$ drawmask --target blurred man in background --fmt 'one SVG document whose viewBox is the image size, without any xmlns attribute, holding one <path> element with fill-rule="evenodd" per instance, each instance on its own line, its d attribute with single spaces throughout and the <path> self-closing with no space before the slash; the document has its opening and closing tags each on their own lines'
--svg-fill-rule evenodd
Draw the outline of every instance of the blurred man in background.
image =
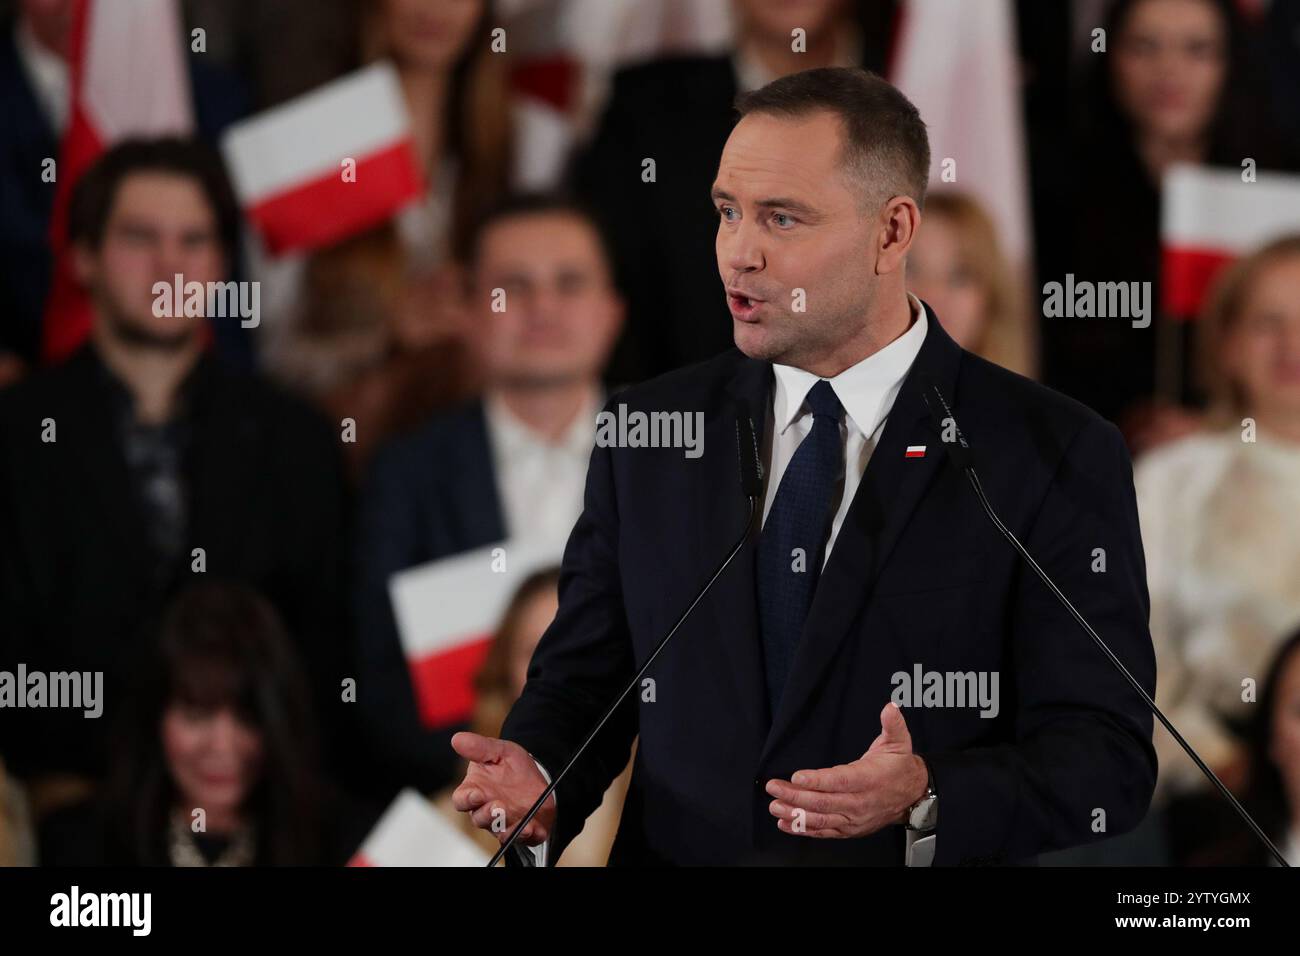
<svg viewBox="0 0 1300 956">
<path fill-rule="evenodd" d="M 5 136 L 0 139 L 0 253 L 6 267 L 0 275 L 0 387 L 10 382 L 38 361 L 42 315 L 51 283 L 50 222 L 58 182 L 46 172 L 46 163 L 60 158 L 61 141 L 68 127 L 71 91 L 69 57 L 74 0 L 18 0 L 14 18 L 0 25 L 0 115 L 5 115 Z M 245 87 L 236 73 L 197 54 L 186 57 L 198 135 L 214 143 L 223 129 L 247 111 Z"/>
<path fill-rule="evenodd" d="M 238 225 L 237 210 L 219 162 L 207 148 L 186 140 L 125 141 L 108 151 L 76 185 L 68 218 L 78 277 L 90 289 L 95 311 L 91 340 L 64 364 L 35 375 L 0 396 L 0 608 L 4 623 L 0 670 L 104 672 L 104 720 L 84 720 L 79 710 L 14 710 L 6 713 L 0 745 L 13 773 L 29 778 L 34 807 L 47 807 L 84 792 L 84 783 L 104 772 L 106 727 L 121 705 L 121 663 L 172 591 L 203 572 L 259 587 L 283 615 L 309 670 L 330 745 L 340 744 L 340 683 L 346 676 L 341 606 L 344 509 L 337 440 L 324 422 L 259 380 L 229 371 L 208 353 L 209 323 L 159 296 L 155 284 L 219 282 L 228 276 Z"/>
<path fill-rule="evenodd" d="M 421 725 L 388 594 L 388 580 L 397 571 L 506 539 L 563 540 L 581 511 L 585 475 L 602 398 L 600 376 L 622 320 L 623 305 L 614 287 L 602 238 L 592 219 L 577 206 L 556 197 L 524 196 L 507 200 L 485 216 L 472 245 L 472 304 L 477 340 L 474 345 L 486 378 L 484 398 L 438 418 L 380 452 L 368 484 L 361 521 L 359 623 L 363 679 L 368 691 L 360 697 L 372 741 L 398 782 L 433 791 L 453 780 L 457 760 L 449 744 L 452 728 L 432 730 Z"/>
</svg>

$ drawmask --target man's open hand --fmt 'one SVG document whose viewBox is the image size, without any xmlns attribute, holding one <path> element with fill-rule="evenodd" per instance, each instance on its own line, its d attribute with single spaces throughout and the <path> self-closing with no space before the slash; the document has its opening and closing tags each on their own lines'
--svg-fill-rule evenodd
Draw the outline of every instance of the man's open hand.
<svg viewBox="0 0 1300 956">
<path fill-rule="evenodd" d="M 531 756 L 517 743 L 461 731 L 450 740 L 455 751 L 470 763 L 464 782 L 453 792 L 453 804 L 457 810 L 469 813 L 476 827 L 491 831 L 503 844 L 513 828 L 526 814 L 547 784 Z M 519 835 L 519 843 L 537 845 L 550 838 L 554 825 L 557 805 L 553 794 Z"/>
<path fill-rule="evenodd" d="M 881 732 L 862 757 L 848 764 L 820 770 L 801 770 L 794 774 L 791 781 L 772 779 L 765 788 L 774 799 L 768 807 L 783 832 L 819 838 L 849 838 L 869 835 L 887 826 L 904 822 L 906 810 L 925 795 L 928 778 L 926 767 L 921 758 L 912 753 L 911 739 L 901 710 L 891 702 L 881 711 Z"/>
</svg>

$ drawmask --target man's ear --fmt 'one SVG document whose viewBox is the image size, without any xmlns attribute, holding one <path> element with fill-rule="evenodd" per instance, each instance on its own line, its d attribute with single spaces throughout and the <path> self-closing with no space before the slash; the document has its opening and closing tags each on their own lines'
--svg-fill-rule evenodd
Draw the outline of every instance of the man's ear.
<svg viewBox="0 0 1300 956">
<path fill-rule="evenodd" d="M 875 271 L 877 275 L 901 272 L 906 262 L 906 257 L 920 225 L 921 213 L 914 200 L 907 196 L 896 196 L 889 199 L 883 206 L 880 213 L 876 264 Z"/>
</svg>

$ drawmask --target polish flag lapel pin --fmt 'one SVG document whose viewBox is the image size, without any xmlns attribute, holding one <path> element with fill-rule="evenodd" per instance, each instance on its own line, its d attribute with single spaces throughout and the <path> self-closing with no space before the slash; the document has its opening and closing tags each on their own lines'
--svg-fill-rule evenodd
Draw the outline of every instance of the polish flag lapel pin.
<svg viewBox="0 0 1300 956">
<path fill-rule="evenodd" d="M 927 445 L 910 445 L 906 447 L 905 458 L 925 458 Z"/>
</svg>

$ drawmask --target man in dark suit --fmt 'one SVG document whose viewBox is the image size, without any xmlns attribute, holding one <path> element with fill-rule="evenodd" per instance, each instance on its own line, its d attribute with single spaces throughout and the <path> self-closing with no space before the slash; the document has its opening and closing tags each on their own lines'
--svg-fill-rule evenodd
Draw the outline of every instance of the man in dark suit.
<svg viewBox="0 0 1300 956">
<path fill-rule="evenodd" d="M 987 493 L 1004 520 L 1080 608 L 1149 693 L 1155 687 L 1145 573 L 1129 460 L 1117 430 L 1084 407 L 959 349 L 904 285 L 905 258 L 918 228 L 930 160 L 925 129 L 914 107 L 885 81 L 861 71 L 830 69 L 794 74 L 743 98 L 712 189 L 719 216 L 716 250 L 738 350 L 621 393 L 619 415 L 672 410 L 704 415 L 704 455 L 692 461 L 675 448 L 597 446 L 590 463 L 584 511 L 566 547 L 558 615 L 535 652 L 526 686 L 498 740 L 462 733 L 452 743 L 472 764 L 454 800 L 480 826 L 501 832 L 518 821 L 740 535 L 748 510 L 739 488 L 736 409 L 747 406 L 762 437 L 763 523 L 650 669 L 634 700 L 621 707 L 521 836 L 548 863 L 573 839 L 639 736 L 632 781 L 611 863 L 921 863 L 926 848 L 938 864 L 1012 862 L 1130 830 L 1146 811 L 1156 776 L 1151 717 L 1142 702 L 993 528 L 946 450 L 951 426 L 930 416 L 924 397 L 938 387 L 969 440 Z"/>
<path fill-rule="evenodd" d="M 344 625 L 345 507 L 338 434 L 306 407 L 257 378 L 229 370 L 209 353 L 204 319 L 158 297 L 157 283 L 171 290 L 177 274 L 203 288 L 226 277 L 238 227 L 238 210 L 215 153 L 191 140 L 127 140 L 106 152 L 74 189 L 68 224 L 79 276 L 89 288 L 95 311 L 90 342 L 68 360 L 0 393 L 0 670 L 104 672 L 103 717 L 87 720 L 76 710 L 5 710 L 0 722 L 0 747 L 11 770 L 23 776 L 98 778 L 106 769 L 106 736 L 122 705 L 129 663 L 169 596 L 199 573 L 248 583 L 266 594 L 283 617 L 312 680 L 325 738 L 337 746 L 349 721 L 342 681 L 356 674 L 347 664 Z"/>
<path fill-rule="evenodd" d="M 449 740 L 456 727 L 429 727 L 422 722 L 388 591 L 390 577 L 400 571 L 509 538 L 563 541 L 581 510 L 584 477 L 592 443 L 592 424 L 602 402 L 600 374 L 622 320 L 622 303 L 614 287 L 603 239 L 591 216 L 578 205 L 560 196 L 532 194 L 505 198 L 478 222 L 472 244 L 472 304 L 478 336 L 474 349 L 486 375 L 483 398 L 439 417 L 381 449 L 369 476 L 363 502 L 359 563 L 358 630 L 362 675 L 359 702 L 389 786 L 412 785 L 431 792 L 454 782 L 459 764 Z"/>
<path fill-rule="evenodd" d="M 853 65 L 883 73 L 894 28 L 897 0 L 821 0 L 793 5 L 757 0 L 738 0 L 733 4 L 737 26 L 735 48 L 720 54 L 672 56 L 625 68 L 614 75 L 608 101 L 592 140 L 576 157 L 570 171 L 574 189 L 607 216 L 618 280 L 629 302 L 628 325 L 610 361 L 607 379 L 617 385 L 629 383 L 716 355 L 731 346 L 725 304 L 718 300 L 709 244 L 710 210 L 705 198 L 733 120 L 734 96 L 786 73 L 817 66 Z M 655 160 L 654 181 L 643 180 L 646 158 Z M 792 34 L 794 28 L 802 29 L 804 48 L 796 50 Z"/>
</svg>

